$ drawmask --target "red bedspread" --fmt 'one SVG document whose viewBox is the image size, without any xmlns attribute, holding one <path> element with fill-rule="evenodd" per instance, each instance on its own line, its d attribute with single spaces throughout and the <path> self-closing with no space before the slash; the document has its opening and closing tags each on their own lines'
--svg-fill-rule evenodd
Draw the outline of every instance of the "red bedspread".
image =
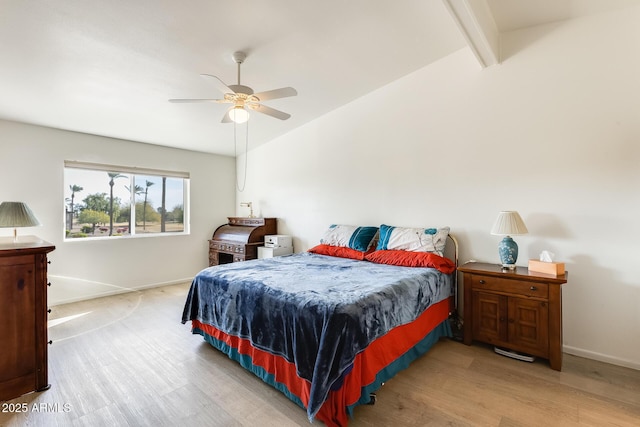
<svg viewBox="0 0 640 427">
<path fill-rule="evenodd" d="M 367 399 L 369 391 L 374 391 L 385 381 L 396 372 L 404 368 L 428 349 L 441 336 L 451 334 L 447 320 L 450 309 L 450 298 L 431 306 L 413 322 L 394 328 L 385 335 L 375 340 L 363 351 L 357 355 L 351 369 L 344 377 L 340 388 L 331 391 L 315 417 L 329 426 L 346 426 L 349 419 L 348 408 L 362 402 L 361 398 Z M 212 326 L 193 319 L 192 324 L 193 332 L 201 334 L 213 345 L 235 360 L 250 358 L 252 368 L 257 367 L 264 375 L 257 373 L 255 369 L 250 369 L 266 382 L 286 389 L 288 397 L 298 401 L 306 408 L 309 401 L 310 383 L 297 375 L 295 365 L 282 357 L 268 353 L 252 346 L 248 340 L 226 334 Z"/>
</svg>

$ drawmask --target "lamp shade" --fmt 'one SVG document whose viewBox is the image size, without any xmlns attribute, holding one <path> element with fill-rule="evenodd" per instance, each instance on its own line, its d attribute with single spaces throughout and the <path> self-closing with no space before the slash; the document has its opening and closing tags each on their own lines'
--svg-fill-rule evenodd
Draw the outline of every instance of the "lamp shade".
<svg viewBox="0 0 640 427">
<path fill-rule="evenodd" d="M 515 269 L 515 265 L 518 255 L 518 244 L 509 236 L 514 235 L 520 235 L 529 233 L 526 226 L 517 211 L 501 211 L 492 228 L 491 233 L 493 235 L 505 236 L 500 243 L 498 247 L 498 251 L 503 268 L 511 269 Z"/>
<path fill-rule="evenodd" d="M 491 235 L 499 235 L 503 236 L 528 234 L 527 228 L 518 212 L 514 211 L 501 211 L 498 216 L 491 230 Z"/>
<path fill-rule="evenodd" d="M 2 202 L 0 205 L 0 227 L 6 228 L 9 227 L 13 228 L 20 227 L 28 227 L 41 225 L 40 223 L 31 210 L 24 202 Z"/>
</svg>

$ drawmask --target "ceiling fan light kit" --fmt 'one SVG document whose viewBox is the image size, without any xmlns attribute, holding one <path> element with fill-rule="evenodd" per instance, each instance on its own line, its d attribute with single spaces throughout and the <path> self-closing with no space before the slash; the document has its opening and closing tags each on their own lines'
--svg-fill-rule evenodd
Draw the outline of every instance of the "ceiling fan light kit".
<svg viewBox="0 0 640 427">
<path fill-rule="evenodd" d="M 231 110 L 229 112 L 229 116 L 232 121 L 238 124 L 240 124 L 246 122 L 249 118 L 249 113 L 245 110 L 243 106 L 236 106 Z"/>
<path fill-rule="evenodd" d="M 252 88 L 241 84 L 240 81 L 240 68 L 246 57 L 246 53 L 238 51 L 233 53 L 232 57 L 237 66 L 237 84 L 233 85 L 226 85 L 219 77 L 207 74 L 202 74 L 203 77 L 211 78 L 223 95 L 223 99 L 171 99 L 168 101 L 176 103 L 199 102 L 208 102 L 234 104 L 224 115 L 221 122 L 226 123 L 232 122 L 237 123 L 245 123 L 249 118 L 249 109 L 282 120 L 288 119 L 291 115 L 260 103 L 269 100 L 293 96 L 297 96 L 297 91 L 291 87 L 286 87 L 267 91 L 255 94 Z"/>
</svg>

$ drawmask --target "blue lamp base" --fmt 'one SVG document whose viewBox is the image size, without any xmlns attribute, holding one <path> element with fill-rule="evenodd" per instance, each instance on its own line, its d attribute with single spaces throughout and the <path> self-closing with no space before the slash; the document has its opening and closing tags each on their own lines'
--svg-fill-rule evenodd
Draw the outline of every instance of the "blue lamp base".
<svg viewBox="0 0 640 427">
<path fill-rule="evenodd" d="M 498 251 L 503 268 L 513 269 L 517 268 L 515 264 L 517 260 L 518 254 L 518 246 L 516 242 L 509 236 L 505 236 L 500 242 L 498 247 Z"/>
</svg>

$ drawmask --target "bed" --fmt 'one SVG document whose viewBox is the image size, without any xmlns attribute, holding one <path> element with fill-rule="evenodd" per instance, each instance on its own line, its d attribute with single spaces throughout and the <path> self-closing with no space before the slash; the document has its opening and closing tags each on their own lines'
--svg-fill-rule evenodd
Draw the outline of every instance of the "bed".
<svg viewBox="0 0 640 427">
<path fill-rule="evenodd" d="M 192 321 L 192 333 L 202 335 L 204 340 L 280 391 L 307 411 L 309 420 L 317 419 L 329 426 L 345 426 L 357 405 L 370 403 L 372 395 L 382 384 L 430 349 L 442 337 L 452 336 L 448 318 L 453 308 L 456 260 L 449 260 L 439 251 L 418 254 L 393 246 L 380 245 L 383 235 L 381 226 L 370 243 L 352 248 L 341 239 L 323 239 L 319 245 L 308 252 L 279 257 L 221 265 L 204 269 L 193 279 L 184 308 L 182 322 Z"/>
</svg>

